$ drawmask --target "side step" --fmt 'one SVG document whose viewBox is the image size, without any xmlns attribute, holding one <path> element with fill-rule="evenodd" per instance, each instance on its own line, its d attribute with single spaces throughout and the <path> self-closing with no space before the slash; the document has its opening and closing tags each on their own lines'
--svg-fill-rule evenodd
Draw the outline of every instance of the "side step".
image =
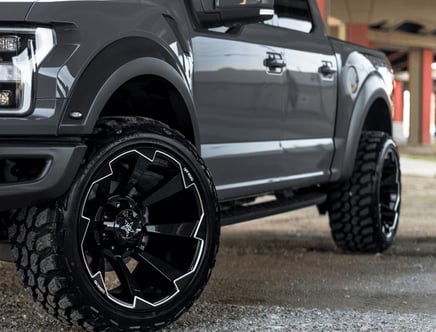
<svg viewBox="0 0 436 332">
<path fill-rule="evenodd" d="M 264 217 L 282 213 L 301 208 L 324 203 L 328 195 L 316 193 L 318 194 L 305 194 L 289 199 L 276 200 L 252 205 L 243 206 L 227 211 L 221 212 L 221 225 L 224 226 Z"/>
</svg>

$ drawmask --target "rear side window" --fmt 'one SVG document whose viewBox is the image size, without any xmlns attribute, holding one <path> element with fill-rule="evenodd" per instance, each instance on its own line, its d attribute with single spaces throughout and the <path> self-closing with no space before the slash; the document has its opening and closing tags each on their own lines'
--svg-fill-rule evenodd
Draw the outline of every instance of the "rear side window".
<svg viewBox="0 0 436 332">
<path fill-rule="evenodd" d="M 283 28 L 294 30 L 306 33 L 310 33 L 312 31 L 313 25 L 312 17 L 310 11 L 309 5 L 307 0 L 275 0 L 275 13 L 277 16 L 278 21 L 278 25 Z"/>
</svg>

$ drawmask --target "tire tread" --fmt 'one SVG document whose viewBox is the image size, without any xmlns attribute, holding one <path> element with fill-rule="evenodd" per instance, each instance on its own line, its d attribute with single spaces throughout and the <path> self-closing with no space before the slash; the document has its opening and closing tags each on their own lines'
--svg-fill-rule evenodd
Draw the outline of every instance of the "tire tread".
<svg viewBox="0 0 436 332">
<path fill-rule="evenodd" d="M 354 252 L 380 252 L 386 250 L 391 244 L 383 239 L 380 235 L 380 231 L 377 227 L 376 215 L 377 211 L 376 207 L 377 201 L 374 188 L 376 179 L 376 172 L 379 154 L 386 140 L 391 138 L 386 133 L 370 131 L 368 132 L 363 132 L 360 141 L 353 173 L 352 177 L 343 183 L 335 186 L 330 190 L 328 201 L 328 211 L 332 236 L 337 246 L 341 249 Z"/>
</svg>

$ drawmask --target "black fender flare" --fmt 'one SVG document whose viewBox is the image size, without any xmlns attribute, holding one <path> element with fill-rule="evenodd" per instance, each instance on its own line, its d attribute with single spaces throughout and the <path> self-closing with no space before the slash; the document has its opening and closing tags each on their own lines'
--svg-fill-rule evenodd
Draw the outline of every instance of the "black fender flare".
<svg viewBox="0 0 436 332">
<path fill-rule="evenodd" d="M 358 95 L 353 105 L 347 133 L 342 137 L 335 137 L 335 142 L 336 152 L 333 159 L 332 166 L 332 172 L 331 181 L 335 182 L 349 178 L 353 171 L 361 134 L 364 128 L 365 122 L 373 104 L 378 100 L 382 100 L 390 107 L 390 97 L 388 96 L 385 84 L 382 78 L 376 74 L 368 77 L 362 86 Z M 392 136 L 392 123 L 389 123 L 387 133 Z M 390 113 L 388 118 L 391 118 Z"/>
<path fill-rule="evenodd" d="M 152 75 L 167 81 L 178 91 L 184 102 L 189 114 L 179 116 L 188 116 L 193 131 L 194 143 L 198 147 L 199 139 L 198 125 L 195 108 L 190 88 L 182 73 L 178 69 L 177 60 L 173 56 L 154 41 L 136 37 L 132 37 L 118 41 L 110 45 L 93 59 L 76 83 L 64 112 L 58 132 L 61 135 L 87 135 L 92 133 L 96 123 L 106 103 L 118 88 L 131 79 L 145 75 Z M 71 112 L 80 112 L 83 117 L 79 120 L 73 119 L 69 116 Z"/>
</svg>

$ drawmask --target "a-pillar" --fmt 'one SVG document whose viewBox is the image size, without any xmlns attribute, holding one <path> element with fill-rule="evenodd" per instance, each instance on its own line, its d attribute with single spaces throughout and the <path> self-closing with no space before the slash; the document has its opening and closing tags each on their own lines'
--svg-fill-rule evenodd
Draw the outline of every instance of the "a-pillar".
<svg viewBox="0 0 436 332">
<path fill-rule="evenodd" d="M 433 61 L 433 50 L 429 49 L 421 49 L 415 48 L 409 50 L 410 95 L 410 126 L 409 145 L 423 145 L 431 143 L 430 127 L 431 123 L 432 101 L 433 85 L 431 65 Z"/>
</svg>

